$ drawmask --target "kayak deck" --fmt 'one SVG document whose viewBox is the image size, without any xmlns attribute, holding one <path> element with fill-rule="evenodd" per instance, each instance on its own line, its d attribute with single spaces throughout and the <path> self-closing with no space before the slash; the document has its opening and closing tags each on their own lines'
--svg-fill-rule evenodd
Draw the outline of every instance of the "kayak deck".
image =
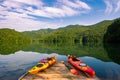
<svg viewBox="0 0 120 80">
<path fill-rule="evenodd" d="M 75 75 L 71 73 L 70 72 L 63 62 L 57 62 L 52 66 L 43 71 L 36 74 L 28 74 L 30 73 L 23 75 L 25 76 L 21 76 L 18 80 L 101 80 L 95 76 L 94 78 L 89 77 L 83 73 L 84 72 L 79 71 L 79 75 Z"/>
</svg>

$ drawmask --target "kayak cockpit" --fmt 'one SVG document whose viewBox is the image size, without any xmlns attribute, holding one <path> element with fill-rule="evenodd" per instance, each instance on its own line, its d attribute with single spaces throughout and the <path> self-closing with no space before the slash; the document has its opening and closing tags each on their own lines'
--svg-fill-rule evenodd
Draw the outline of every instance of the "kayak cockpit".
<svg viewBox="0 0 120 80">
<path fill-rule="evenodd" d="M 80 60 L 76 58 L 72 58 L 72 61 L 80 61 Z"/>
</svg>

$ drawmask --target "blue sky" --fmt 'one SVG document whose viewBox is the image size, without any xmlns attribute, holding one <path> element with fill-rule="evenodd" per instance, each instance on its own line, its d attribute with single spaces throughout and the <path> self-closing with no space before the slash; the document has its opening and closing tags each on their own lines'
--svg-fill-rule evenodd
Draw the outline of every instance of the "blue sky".
<svg viewBox="0 0 120 80">
<path fill-rule="evenodd" d="M 28 31 L 42 29 L 51 28 L 55 29 L 60 27 L 64 27 L 68 25 L 74 24 L 87 25 L 91 25 L 99 22 L 105 20 L 111 20 L 120 17 L 120 0 L 0 0 L 0 28 L 9 28 L 14 29 L 18 31 Z"/>
</svg>

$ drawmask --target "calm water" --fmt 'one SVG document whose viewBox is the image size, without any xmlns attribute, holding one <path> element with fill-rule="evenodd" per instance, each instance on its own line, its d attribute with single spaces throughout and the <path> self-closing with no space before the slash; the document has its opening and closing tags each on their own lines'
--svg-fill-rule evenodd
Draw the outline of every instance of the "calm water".
<svg viewBox="0 0 120 80">
<path fill-rule="evenodd" d="M 24 73 L 37 63 L 40 59 L 45 58 L 48 56 L 56 55 L 58 61 L 62 60 L 67 61 L 67 56 L 66 58 L 67 53 L 69 53 L 78 57 L 83 61 L 93 68 L 96 72 L 96 75 L 102 80 L 120 80 L 120 63 L 119 56 L 120 58 L 119 51 L 120 47 L 110 47 L 108 48 L 102 45 L 84 45 L 84 46 L 80 44 L 46 44 L 48 45 L 42 44 L 33 44 L 26 47 L 22 48 L 19 50 L 14 50 L 14 51 L 8 48 L 7 50 L 6 50 L 6 48 L 3 53 L 1 48 L 0 55 L 0 80 L 16 80 Z M 8 52 L 4 52 L 9 50 L 9 54 Z M 6 54 L 8 55 L 5 55 Z"/>
</svg>

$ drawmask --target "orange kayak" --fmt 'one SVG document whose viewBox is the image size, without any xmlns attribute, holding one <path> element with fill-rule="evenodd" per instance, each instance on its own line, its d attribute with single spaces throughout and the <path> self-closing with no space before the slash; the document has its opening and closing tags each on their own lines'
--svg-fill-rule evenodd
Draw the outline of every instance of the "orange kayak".
<svg viewBox="0 0 120 80">
<path fill-rule="evenodd" d="M 86 64 L 79 59 L 70 55 L 68 55 L 68 62 L 77 69 L 84 72 L 88 75 L 92 77 L 96 76 L 95 75 L 95 71 Z"/>
</svg>

